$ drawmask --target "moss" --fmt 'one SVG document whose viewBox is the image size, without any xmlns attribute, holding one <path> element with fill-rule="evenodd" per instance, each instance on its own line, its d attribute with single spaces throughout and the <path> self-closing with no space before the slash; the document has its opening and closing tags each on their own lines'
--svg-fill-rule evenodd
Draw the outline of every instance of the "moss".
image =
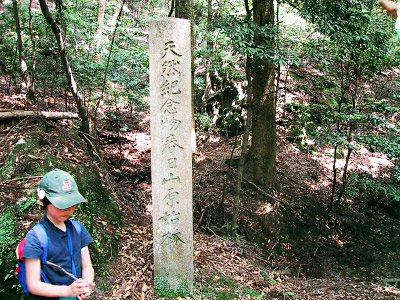
<svg viewBox="0 0 400 300">
<path fill-rule="evenodd" d="M 252 299 L 269 299 L 267 296 L 260 293 L 245 286 L 242 286 L 230 278 L 222 274 L 211 274 L 205 278 L 206 284 L 197 290 L 194 295 L 194 299 L 214 299 L 218 300 L 223 299 L 223 300 L 236 299 L 246 299 L 250 296 Z"/>
<path fill-rule="evenodd" d="M 10 179 L 17 169 L 23 171 L 25 176 L 32 174 L 31 169 L 35 166 L 35 162 L 34 158 L 38 156 L 38 149 L 40 148 L 37 142 L 33 140 L 21 138 L 14 147 L 7 157 L 4 163 L 0 169 L 0 180 L 6 180 Z"/>
<path fill-rule="evenodd" d="M 0 286 L 0 299 L 22 299 L 23 295 L 22 290 L 18 288 L 18 282 L 14 274 L 14 270 L 16 267 L 15 249 L 18 243 L 22 238 L 22 236 L 15 218 L 15 209 L 8 206 L 2 212 L 0 216 L 0 278 L 2 278 Z"/>
<path fill-rule="evenodd" d="M 156 293 L 161 297 L 172 298 L 183 297 L 191 295 L 188 282 L 183 280 L 180 280 L 178 286 L 175 288 L 173 287 L 167 278 L 159 277 L 158 277 L 154 279 L 154 284 Z"/>
</svg>

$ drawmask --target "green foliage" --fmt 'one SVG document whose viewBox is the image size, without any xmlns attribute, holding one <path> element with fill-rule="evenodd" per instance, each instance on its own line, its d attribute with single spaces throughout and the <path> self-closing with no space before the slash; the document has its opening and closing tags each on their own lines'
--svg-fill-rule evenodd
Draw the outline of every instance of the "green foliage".
<svg viewBox="0 0 400 300">
<path fill-rule="evenodd" d="M 199 113 L 195 113 L 194 118 L 196 123 L 196 127 L 198 131 L 203 132 L 207 132 L 211 125 L 212 125 L 212 121 L 211 117 L 207 114 L 205 113 L 203 114 Z"/>
<path fill-rule="evenodd" d="M 18 239 L 14 235 L 15 229 L 16 223 L 15 225 L 14 217 L 11 210 L 7 208 L 0 216 L 0 255 L 3 262 L 10 259 L 10 258 L 15 260 L 15 255 L 12 249 L 16 247 Z"/>
<path fill-rule="evenodd" d="M 0 24 L 3 24 L 0 27 L 0 67 L 4 67 L 7 71 L 14 67 L 13 62 L 14 64 L 14 57 L 16 53 L 16 48 L 17 36 L 14 29 L 15 27 L 15 21 L 12 14 L 12 3 L 11 1 L 5 5 L 5 9 L 0 15 Z"/>
<path fill-rule="evenodd" d="M 6 207 L 0 216 L 0 283 L 0 297 L 4 299 L 22 299 L 22 292 L 17 288 L 18 282 L 14 274 L 14 270 L 16 266 L 15 249 L 17 245 L 22 238 L 19 233 L 20 231 L 17 227 L 19 226 L 14 217 L 15 212 L 13 209 Z"/>
<path fill-rule="evenodd" d="M 348 180 L 352 183 L 352 188 L 347 192 L 353 194 L 355 193 L 360 194 L 367 195 L 367 200 L 371 203 L 377 206 L 386 207 L 392 207 L 391 203 L 400 201 L 400 192 L 399 185 L 400 183 L 399 174 L 397 174 L 397 177 L 390 177 L 384 176 L 376 178 L 372 177 L 369 173 L 362 172 L 360 173 L 351 173 Z M 396 210 L 392 209 L 388 212 L 394 215 L 398 214 L 398 209 Z"/>
<path fill-rule="evenodd" d="M 224 108 L 224 117 L 222 121 L 221 132 L 222 133 L 230 135 L 228 136 L 233 136 L 237 134 L 237 133 L 241 133 L 243 129 L 243 118 L 240 110 L 234 107 Z"/>
<path fill-rule="evenodd" d="M 217 234 L 221 236 L 226 239 L 229 239 L 236 242 L 241 242 L 245 241 L 245 237 L 244 236 L 239 234 L 237 230 L 238 230 L 239 226 L 232 226 L 231 222 L 226 222 L 221 226 L 211 226 L 211 228 L 214 234 Z"/>
<path fill-rule="evenodd" d="M 120 102 L 127 102 L 139 111 L 148 110 L 147 98 L 149 93 L 147 80 L 148 66 L 148 47 L 145 42 L 147 33 L 144 29 L 135 27 L 135 20 L 124 10 L 115 38 L 109 62 L 108 61 L 112 37 L 116 25 L 112 22 L 114 13 L 120 6 L 117 1 L 107 1 L 103 44 L 101 48 L 95 47 L 96 42 L 93 34 L 97 25 L 97 2 L 89 1 L 84 2 L 64 1 L 61 15 L 57 10 L 50 8 L 50 12 L 56 20 L 62 32 L 67 55 L 71 66 L 72 72 L 82 95 L 89 105 L 96 102 L 99 98 L 99 90 L 102 90 L 105 76 L 109 83 L 121 90 Z M 41 10 L 32 10 L 32 29 L 36 43 L 36 60 L 35 85 L 37 90 L 44 89 L 58 95 L 67 87 L 67 81 L 59 57 L 59 51 L 52 31 L 43 16 Z M 11 0 L 4 11 L 0 15 L 0 21 L 2 25 L 0 29 L 0 56 L 1 66 L 17 69 L 18 63 L 16 45 L 15 22 L 13 17 Z M 30 35 L 28 26 L 22 26 L 22 33 L 25 57 L 28 67 L 28 71 L 32 72 L 33 60 L 33 45 Z M 21 24 L 29 24 L 28 2 L 19 2 Z M 147 20 L 147 16 L 139 19 L 143 21 Z M 107 63 L 109 68 L 105 75 Z M 131 9 L 138 9 L 132 5 Z M 152 7 L 155 3 L 148 6 Z"/>
<path fill-rule="evenodd" d="M 191 294 L 189 290 L 189 287 L 187 282 L 183 280 L 180 280 L 178 286 L 175 288 L 173 287 L 167 278 L 157 277 L 154 280 L 154 282 L 155 292 L 161 297 L 173 298 L 189 296 Z"/>
<path fill-rule="evenodd" d="M 119 45 L 123 44 L 123 47 L 119 46 L 114 48 L 110 66 L 108 74 L 109 74 L 108 78 L 112 81 L 119 84 L 124 87 L 119 96 L 119 102 L 126 102 L 142 111 L 148 112 L 149 106 L 148 100 L 149 90 L 147 79 L 148 75 L 149 62 L 147 45 L 139 41 L 137 37 L 128 30 L 123 37 L 118 38 L 115 42 Z M 121 62 L 125 62 L 122 65 Z"/>
<path fill-rule="evenodd" d="M 376 26 L 376 24 L 385 24 L 381 13 L 377 12 L 378 8 L 373 1 L 367 0 L 345 1 L 313 1 L 305 0 L 299 12 L 304 18 L 315 24 L 319 32 L 327 36 L 332 44 L 331 51 L 336 53 L 333 61 L 340 62 L 346 61 L 347 64 L 351 64 L 358 67 L 359 71 L 368 76 L 382 69 L 391 59 L 391 48 L 393 47 L 388 36 L 388 29 L 383 26 Z"/>
<path fill-rule="evenodd" d="M 25 165 L 25 172 L 29 175 L 33 174 L 36 170 L 41 168 L 40 164 L 36 161 L 34 159 L 38 154 L 39 145 L 35 140 L 26 138 L 27 139 L 21 138 L 16 143 L 13 150 L 9 154 L 6 159 L 2 167 L 0 167 L 0 179 L 5 180 L 10 179 L 12 174 L 15 172 L 15 168 L 18 160 L 19 164 Z"/>
<path fill-rule="evenodd" d="M 205 278 L 206 283 L 201 286 L 196 288 L 194 293 L 193 298 L 197 300 L 201 299 L 214 300 L 218 300 L 223 299 L 227 300 L 232 299 L 247 299 L 247 297 L 251 297 L 251 299 L 271 299 L 265 295 L 259 292 L 245 286 L 242 286 L 233 280 L 229 278 L 222 274 L 211 274 Z"/>
<path fill-rule="evenodd" d="M 379 149 L 384 152 L 390 157 L 397 155 L 396 143 L 390 143 L 387 136 L 397 141 L 398 130 L 395 125 L 386 118 L 391 113 L 395 112 L 396 108 L 389 105 L 382 100 L 373 99 L 367 83 L 375 77 L 380 70 L 397 65 L 398 54 L 393 53 L 398 47 L 398 41 L 394 45 L 388 35 L 389 29 L 381 11 L 377 11 L 378 7 L 374 2 L 369 0 L 343 1 L 326 1 L 322 0 L 314 1 L 304 0 L 301 6 L 297 6 L 299 14 L 305 19 L 315 25 L 316 32 L 308 35 L 308 39 L 300 39 L 301 47 L 301 54 L 307 58 L 308 63 L 318 67 L 320 72 L 324 72 L 324 76 L 313 76 L 313 82 L 311 91 L 307 86 L 307 81 L 301 90 L 310 94 L 313 102 L 305 103 L 288 103 L 285 108 L 291 118 L 288 123 L 290 135 L 288 139 L 296 143 L 300 149 L 304 151 L 309 149 L 307 144 L 313 143 L 331 146 L 338 150 L 334 159 L 343 158 L 346 149 L 351 150 L 358 150 L 363 144 L 371 148 Z M 294 41 L 284 35 L 281 40 L 292 49 Z M 377 27 L 376 24 L 385 24 Z"/>
<path fill-rule="evenodd" d="M 247 16 L 233 15 L 226 15 L 224 19 L 216 21 L 216 26 L 226 37 L 233 47 L 234 52 L 243 56 L 248 55 L 262 59 L 271 60 L 275 58 L 275 51 L 274 42 L 277 34 L 276 27 L 267 25 L 263 26 L 259 26 L 254 22 L 249 20 Z M 261 42 L 255 45 L 255 37 L 257 36 Z"/>
</svg>

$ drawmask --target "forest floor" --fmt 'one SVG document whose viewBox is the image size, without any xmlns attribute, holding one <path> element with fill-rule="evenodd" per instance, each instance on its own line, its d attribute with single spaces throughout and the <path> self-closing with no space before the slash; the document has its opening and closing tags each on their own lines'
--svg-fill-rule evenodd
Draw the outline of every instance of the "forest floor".
<svg viewBox="0 0 400 300">
<path fill-rule="evenodd" d="M 214 136 L 200 136 L 198 143 L 200 155 L 193 171 L 194 227 L 195 299 L 400 299 L 400 290 L 385 280 L 399 277 L 400 256 L 391 231 L 399 228 L 400 223 L 375 207 L 369 207 L 361 200 L 345 201 L 339 211 L 328 212 L 332 158 L 328 149 L 321 149 L 313 155 L 302 152 L 283 139 L 281 131 L 280 146 L 277 161 L 280 190 L 273 195 L 255 188 L 251 182 L 245 180 L 241 199 L 240 230 L 238 236 L 230 237 L 226 225 L 230 220 L 232 193 L 235 176 L 234 167 L 229 166 L 229 157 L 237 160 L 239 149 L 233 149 L 235 140 Z M 150 140 L 148 128 L 148 117 L 136 121 L 135 129 L 118 138 L 118 145 L 105 143 L 102 148 L 110 166 L 113 174 L 124 174 L 125 180 L 119 180 L 120 189 L 132 188 L 136 191 L 123 191 L 136 197 L 136 211 L 143 214 L 134 216 L 126 209 L 126 227 L 122 230 L 121 251 L 108 281 L 115 288 L 107 294 L 112 299 L 161 299 L 153 293 L 152 272 L 151 191 L 150 181 Z M 372 165 L 378 170 L 390 163 L 381 154 L 361 151 L 355 155 L 351 168 Z M 106 125 L 103 129 L 103 137 L 111 137 L 114 130 L 107 131 Z M 119 118 L 120 125 L 112 125 L 122 128 L 130 119 Z M 208 286 L 213 286 L 218 292 L 211 293 Z M 233 290 L 237 297 L 228 296 Z"/>
<path fill-rule="evenodd" d="M 302 152 L 286 139 L 285 127 L 278 127 L 279 137 L 277 163 L 279 190 L 273 193 L 259 189 L 252 182 L 245 180 L 243 185 L 238 235 L 231 237 L 227 225 L 230 221 L 232 189 L 235 179 L 235 165 L 228 162 L 231 156 L 236 161 L 240 152 L 234 145 L 234 139 L 208 134 L 198 135 L 199 155 L 193 169 L 194 231 L 194 259 L 195 275 L 194 296 L 186 299 L 356 299 L 400 299 L 400 290 L 396 286 L 400 276 L 399 230 L 400 224 L 398 218 L 391 217 L 384 208 L 369 205 L 366 198 L 346 199 L 341 204 L 341 209 L 328 210 L 332 173 L 332 157 L 329 148 L 319 148 L 313 154 Z M 132 115 L 128 107 L 120 106 L 117 119 L 103 120 L 99 129 L 101 153 L 113 184 L 110 188 L 117 199 L 123 213 L 125 226 L 119 230 L 120 242 L 119 252 L 110 257 L 108 277 L 103 280 L 106 299 L 161 299 L 154 292 L 153 286 L 149 118 L 147 114 Z M 3 123 L 0 133 L 0 147 L 1 161 L 19 139 L 30 131 L 40 131 L 38 122 L 26 119 L 18 122 Z M 49 134 L 42 134 L 43 139 L 48 139 L 60 159 L 79 161 L 82 157 L 81 149 L 69 148 L 65 151 L 66 136 L 65 129 L 72 122 L 64 121 L 55 122 L 45 121 L 51 124 Z M 355 153 L 350 168 L 368 168 L 374 173 L 391 164 L 383 155 L 363 149 Z M 0 110 L 21 110 L 40 109 L 63 110 L 63 99 L 56 99 L 56 107 L 35 106 L 21 96 L 0 94 Z"/>
</svg>

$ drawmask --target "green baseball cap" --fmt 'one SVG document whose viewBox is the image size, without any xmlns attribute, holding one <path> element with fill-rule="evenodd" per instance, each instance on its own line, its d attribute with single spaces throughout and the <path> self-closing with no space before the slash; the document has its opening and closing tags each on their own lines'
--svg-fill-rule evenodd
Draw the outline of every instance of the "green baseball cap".
<svg viewBox="0 0 400 300">
<path fill-rule="evenodd" d="M 68 173 L 62 170 L 58 169 L 54 169 L 46 174 L 45 175 L 40 182 L 38 191 L 38 195 L 41 200 L 45 197 L 58 209 L 65 209 L 82 202 L 87 202 L 87 200 L 79 193 L 77 185 L 75 181 L 72 176 Z"/>
</svg>

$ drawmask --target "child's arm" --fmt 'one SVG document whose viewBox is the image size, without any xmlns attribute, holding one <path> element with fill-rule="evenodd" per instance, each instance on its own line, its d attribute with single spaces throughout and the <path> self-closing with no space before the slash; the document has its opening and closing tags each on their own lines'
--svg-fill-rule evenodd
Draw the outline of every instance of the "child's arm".
<svg viewBox="0 0 400 300">
<path fill-rule="evenodd" d="M 94 289 L 95 285 L 93 282 L 94 278 L 94 270 L 91 261 L 89 250 L 87 246 L 81 249 L 81 257 L 82 275 L 82 279 L 86 281 L 91 289 Z M 90 290 L 90 292 L 85 294 L 81 294 L 79 298 L 82 299 L 87 299 L 90 295 L 92 290 Z"/>
<path fill-rule="evenodd" d="M 26 275 L 27 285 L 30 292 L 35 295 L 47 297 L 71 297 L 80 295 L 88 293 L 90 291 L 89 284 L 85 281 L 81 279 L 74 281 L 71 285 L 67 286 L 61 286 L 49 284 L 41 281 L 41 263 L 40 259 L 26 258 Z"/>
<path fill-rule="evenodd" d="M 88 247 L 86 246 L 81 249 L 81 258 L 82 274 L 82 278 L 87 281 L 89 282 L 93 282 L 94 278 L 94 270 L 92 264 L 90 255 Z"/>
</svg>

